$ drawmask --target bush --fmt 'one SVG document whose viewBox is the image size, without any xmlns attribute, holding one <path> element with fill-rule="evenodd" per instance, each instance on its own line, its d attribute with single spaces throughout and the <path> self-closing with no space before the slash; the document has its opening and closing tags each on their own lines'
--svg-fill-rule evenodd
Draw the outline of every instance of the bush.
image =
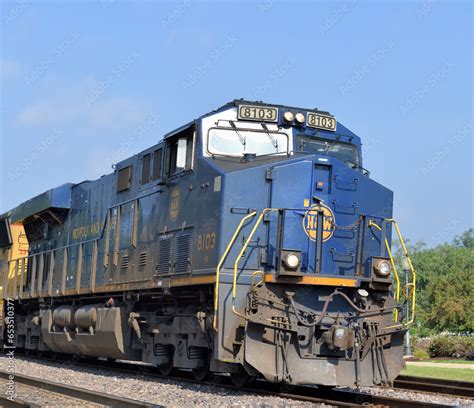
<svg viewBox="0 0 474 408">
<path fill-rule="evenodd" d="M 432 341 L 432 339 L 428 337 L 418 337 L 414 336 L 410 339 L 412 339 L 412 346 L 413 354 L 416 359 L 429 359 L 430 357 L 429 349 L 431 345 Z"/>
<path fill-rule="evenodd" d="M 429 347 L 429 354 L 433 357 L 438 357 L 471 358 L 474 354 L 474 337 L 466 336 L 445 336 L 441 335 L 433 338 Z"/>
<path fill-rule="evenodd" d="M 413 355 L 417 360 L 422 360 L 429 359 L 430 357 L 430 355 L 428 351 L 424 349 L 415 349 Z"/>
</svg>

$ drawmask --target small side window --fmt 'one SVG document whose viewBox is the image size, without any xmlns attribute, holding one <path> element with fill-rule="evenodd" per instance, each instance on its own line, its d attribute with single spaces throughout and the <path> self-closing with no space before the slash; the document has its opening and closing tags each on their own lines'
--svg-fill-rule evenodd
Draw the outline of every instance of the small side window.
<svg viewBox="0 0 474 408">
<path fill-rule="evenodd" d="M 161 179 L 162 163 L 162 150 L 161 148 L 154 151 L 153 168 L 153 174 L 152 179 L 155 180 Z"/>
<path fill-rule="evenodd" d="M 190 127 L 181 132 L 173 138 L 170 139 L 167 144 L 167 153 L 166 164 L 167 174 L 170 175 L 176 174 L 191 169 L 193 161 L 193 148 L 194 128 Z"/>
<path fill-rule="evenodd" d="M 187 153 L 187 139 L 185 138 L 181 138 L 179 139 L 178 140 L 177 146 L 176 165 L 176 171 L 181 171 L 185 169 L 186 168 L 187 160 L 186 161 Z"/>
<path fill-rule="evenodd" d="M 6 218 L 2 218 L 4 219 L 0 219 L 0 248 L 8 247 L 12 245 L 12 243 L 13 243 L 11 234 L 9 220 Z"/>
<path fill-rule="evenodd" d="M 142 171 L 141 184 L 145 184 L 149 182 L 150 180 L 150 172 L 151 158 L 151 154 L 147 154 L 143 156 L 142 163 Z"/>
<path fill-rule="evenodd" d="M 128 166 L 118 170 L 117 175 L 117 193 L 127 190 L 131 187 L 132 175 L 132 166 Z"/>
</svg>

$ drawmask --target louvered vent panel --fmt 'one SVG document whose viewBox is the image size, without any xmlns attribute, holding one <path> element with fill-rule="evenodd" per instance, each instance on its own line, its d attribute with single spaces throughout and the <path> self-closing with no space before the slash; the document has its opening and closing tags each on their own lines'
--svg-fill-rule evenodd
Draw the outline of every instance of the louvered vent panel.
<svg viewBox="0 0 474 408">
<path fill-rule="evenodd" d="M 146 252 L 141 252 L 139 255 L 139 262 L 138 260 L 139 267 L 142 267 L 146 265 L 147 261 L 147 257 L 148 253 Z"/>
<path fill-rule="evenodd" d="M 176 252 L 175 269 L 175 273 L 188 273 L 190 269 L 190 237 L 189 233 L 184 235 L 181 235 L 176 238 Z"/>
<path fill-rule="evenodd" d="M 159 243 L 159 255 L 156 270 L 157 274 L 168 274 L 170 271 L 169 265 L 170 267 L 171 245 L 171 238 L 167 238 L 165 239 L 161 239 Z"/>
<path fill-rule="evenodd" d="M 129 258 L 128 253 L 127 255 L 123 255 L 121 258 L 121 269 L 127 269 L 129 265 Z"/>
</svg>

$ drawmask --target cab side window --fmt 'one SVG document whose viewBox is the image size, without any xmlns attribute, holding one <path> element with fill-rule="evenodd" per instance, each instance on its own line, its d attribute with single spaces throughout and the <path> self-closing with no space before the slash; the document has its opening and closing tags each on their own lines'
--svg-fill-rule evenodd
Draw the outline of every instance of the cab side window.
<svg viewBox="0 0 474 408">
<path fill-rule="evenodd" d="M 161 179 L 162 163 L 162 153 L 163 149 L 159 148 L 154 151 L 153 156 L 153 165 L 152 180 L 156 180 Z"/>
<path fill-rule="evenodd" d="M 191 169 L 193 164 L 193 151 L 194 127 L 190 127 L 180 132 L 169 139 L 167 143 L 167 173 L 169 176 L 183 172 Z"/>
</svg>

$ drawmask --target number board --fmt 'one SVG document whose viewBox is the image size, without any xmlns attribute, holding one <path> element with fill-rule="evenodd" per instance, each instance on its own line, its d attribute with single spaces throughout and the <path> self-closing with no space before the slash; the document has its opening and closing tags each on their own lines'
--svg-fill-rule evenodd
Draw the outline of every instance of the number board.
<svg viewBox="0 0 474 408">
<path fill-rule="evenodd" d="M 332 131 L 336 131 L 336 120 L 334 117 L 308 112 L 307 117 L 307 126 L 320 129 Z"/>
<path fill-rule="evenodd" d="M 267 107 L 247 105 L 239 105 L 238 110 L 238 119 L 247 120 L 259 121 L 270 122 L 278 122 L 278 108 L 272 107 Z"/>
</svg>

